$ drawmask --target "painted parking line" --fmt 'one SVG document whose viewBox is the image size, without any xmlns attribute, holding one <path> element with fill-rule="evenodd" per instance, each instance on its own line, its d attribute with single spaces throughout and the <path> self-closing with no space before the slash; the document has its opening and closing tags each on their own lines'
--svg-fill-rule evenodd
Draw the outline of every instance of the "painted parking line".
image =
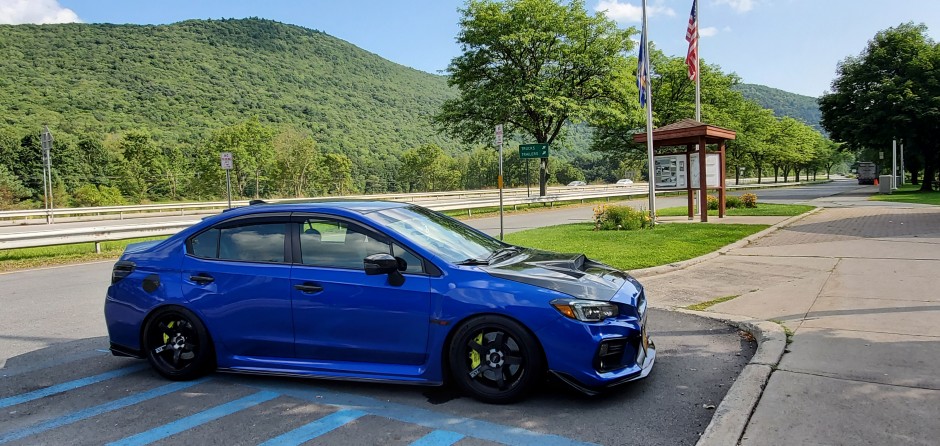
<svg viewBox="0 0 940 446">
<path fill-rule="evenodd" d="M 99 415 L 126 407 L 158 397 L 182 390 L 207 381 L 207 377 L 199 380 L 184 382 L 176 382 L 96 406 L 88 408 L 32 426 L 0 435 L 0 444 L 17 440 Z"/>
<path fill-rule="evenodd" d="M 441 413 L 406 405 L 377 400 L 369 397 L 331 391 L 325 388 L 313 387 L 309 385 L 274 384 L 270 385 L 255 385 L 242 381 L 246 385 L 273 391 L 317 404 L 323 404 L 346 408 L 354 408 L 375 415 L 407 423 L 415 424 L 437 430 L 451 431 L 465 436 L 509 445 L 528 446 L 535 444 L 542 446 L 585 446 L 594 444 L 575 440 L 552 434 L 546 434 L 515 427 Z"/>
<path fill-rule="evenodd" d="M 0 399 L 0 408 L 5 408 L 10 406 L 27 402 L 47 396 L 64 392 L 118 377 L 124 376 L 144 369 L 149 365 L 145 364 L 137 364 L 135 365 L 111 371 L 88 377 L 62 383 L 41 389 L 13 396 Z"/>
<path fill-rule="evenodd" d="M 299 445 L 311 440 L 342 426 L 354 420 L 368 414 L 358 410 L 341 410 L 271 439 L 258 446 L 290 446 Z"/>
<path fill-rule="evenodd" d="M 214 420 L 260 404 L 278 397 L 278 393 L 267 391 L 262 391 L 257 393 L 229 402 L 167 424 L 114 442 L 108 444 L 108 446 L 129 446 L 146 445 Z"/>
<path fill-rule="evenodd" d="M 440 430 L 435 430 L 423 437 L 411 443 L 411 446 L 450 446 L 466 437 L 461 434 L 453 432 Z"/>
</svg>

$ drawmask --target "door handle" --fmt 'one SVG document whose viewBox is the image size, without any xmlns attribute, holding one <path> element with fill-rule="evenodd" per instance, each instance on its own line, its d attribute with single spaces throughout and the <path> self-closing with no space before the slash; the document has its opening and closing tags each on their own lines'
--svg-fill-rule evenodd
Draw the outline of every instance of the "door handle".
<svg viewBox="0 0 940 446">
<path fill-rule="evenodd" d="M 202 273 L 199 274 L 193 275 L 192 274 L 189 278 L 191 281 L 201 285 L 205 285 L 210 283 L 214 281 L 214 279 L 212 276 Z"/>
<path fill-rule="evenodd" d="M 312 293 L 322 291 L 324 287 L 308 282 L 305 283 L 294 285 L 294 288 L 304 293 Z"/>
</svg>

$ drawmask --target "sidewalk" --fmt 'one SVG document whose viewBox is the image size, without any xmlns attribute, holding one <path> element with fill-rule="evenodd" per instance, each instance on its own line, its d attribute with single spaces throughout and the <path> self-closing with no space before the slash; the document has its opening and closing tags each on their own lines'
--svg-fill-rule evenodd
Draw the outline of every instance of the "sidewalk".
<svg viewBox="0 0 940 446">
<path fill-rule="evenodd" d="M 792 343 L 771 376 L 741 439 L 743 445 L 811 444 L 816 445 L 937 445 L 940 438 L 940 267 L 940 207 L 865 201 L 875 188 L 860 188 L 855 192 L 816 200 L 816 205 L 830 206 L 744 247 L 733 249 L 724 255 L 676 272 L 642 278 L 655 306 L 674 308 L 728 296 L 739 297 L 710 307 L 709 311 L 780 322 L 793 333 Z"/>
</svg>

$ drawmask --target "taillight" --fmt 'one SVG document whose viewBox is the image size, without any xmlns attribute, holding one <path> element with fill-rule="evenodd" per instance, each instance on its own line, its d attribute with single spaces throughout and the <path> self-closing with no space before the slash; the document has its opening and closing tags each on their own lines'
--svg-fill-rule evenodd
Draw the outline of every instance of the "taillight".
<svg viewBox="0 0 940 446">
<path fill-rule="evenodd" d="M 112 271 L 112 275 L 111 284 L 117 283 L 117 282 L 131 274 L 134 270 L 136 266 L 134 262 L 128 261 L 119 261 L 115 263 Z"/>
</svg>

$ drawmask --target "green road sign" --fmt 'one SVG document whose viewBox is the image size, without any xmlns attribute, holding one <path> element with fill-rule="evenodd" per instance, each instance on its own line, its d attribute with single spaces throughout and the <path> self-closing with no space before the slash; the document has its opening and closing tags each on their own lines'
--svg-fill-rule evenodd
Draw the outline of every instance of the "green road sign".
<svg viewBox="0 0 940 446">
<path fill-rule="evenodd" d="M 523 144 L 519 146 L 520 158 L 525 159 L 542 158 L 546 158 L 549 156 L 548 143 L 538 143 L 536 144 Z"/>
</svg>

